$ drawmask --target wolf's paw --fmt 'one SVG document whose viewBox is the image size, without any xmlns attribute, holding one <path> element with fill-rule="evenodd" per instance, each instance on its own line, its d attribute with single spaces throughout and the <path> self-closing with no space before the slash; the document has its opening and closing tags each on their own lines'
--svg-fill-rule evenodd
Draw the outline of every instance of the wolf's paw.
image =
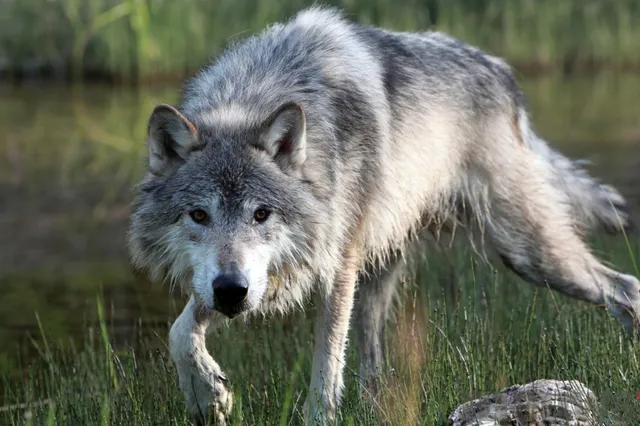
<svg viewBox="0 0 640 426">
<path fill-rule="evenodd" d="M 230 415 L 233 403 L 232 393 L 227 388 L 225 384 L 227 381 L 226 376 L 217 365 L 200 365 L 197 373 L 192 374 L 190 381 L 186 386 L 190 388 L 185 389 L 188 395 L 187 402 L 189 412 L 196 425 L 226 425 Z"/>
<path fill-rule="evenodd" d="M 632 275 L 617 273 L 615 271 L 611 274 L 612 278 L 612 285 L 615 291 L 615 301 L 609 306 L 609 310 L 618 321 L 624 326 L 630 337 L 640 338 L 640 280 Z"/>
<path fill-rule="evenodd" d="M 314 399 L 311 399 L 308 397 L 304 405 L 304 421 L 305 426 L 327 426 L 331 424 L 333 420 L 333 410 L 329 410 L 328 408 L 323 406 L 321 402 Z"/>
<path fill-rule="evenodd" d="M 382 386 L 382 380 L 379 374 L 371 375 L 361 379 L 360 382 L 360 397 L 371 402 L 371 403 L 376 404 L 379 400 L 379 398 Z"/>
<path fill-rule="evenodd" d="M 362 369 L 360 375 L 360 397 L 371 402 L 375 405 L 378 405 L 383 391 L 393 385 L 396 378 L 396 370 L 392 368 L 388 371 L 377 370 L 375 371 L 369 371 Z"/>
</svg>

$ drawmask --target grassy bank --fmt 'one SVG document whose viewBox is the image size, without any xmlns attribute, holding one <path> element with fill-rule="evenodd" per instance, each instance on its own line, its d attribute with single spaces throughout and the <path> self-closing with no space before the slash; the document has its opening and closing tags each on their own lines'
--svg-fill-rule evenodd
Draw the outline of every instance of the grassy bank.
<svg viewBox="0 0 640 426">
<path fill-rule="evenodd" d="M 540 378 L 580 379 L 595 391 L 602 405 L 603 425 L 615 419 L 628 425 L 640 415 L 640 403 L 634 399 L 640 388 L 640 344 L 626 340 L 619 325 L 602 309 L 577 302 L 543 288 L 534 289 L 500 269 L 495 270 L 473 260 L 470 250 L 463 245 L 446 254 L 430 253 L 421 272 L 402 286 L 402 296 L 387 334 L 389 366 L 395 368 L 377 407 L 361 400 L 356 378 L 357 359 L 353 343 L 350 347 L 346 375 L 347 389 L 342 413 L 345 425 L 377 425 L 386 420 L 392 425 L 445 425 L 447 416 L 459 404 L 481 394 L 496 391 L 503 387 Z M 46 343 L 46 323 L 42 328 L 45 339 L 36 339 L 42 362 L 29 368 L 29 380 L 5 382 L 6 403 L 29 402 L 32 408 L 6 407 L 0 412 L 1 424 L 23 424 L 26 410 L 32 424 L 106 425 L 111 424 L 185 424 L 185 408 L 165 345 L 166 329 L 142 343 L 145 351 L 112 346 L 105 312 L 97 311 L 105 326 L 91 332 L 82 347 Z M 229 377 L 236 400 L 235 419 L 249 425 L 280 425 L 299 424 L 310 368 L 312 349 L 312 309 L 251 327 L 237 322 L 213 335 L 208 346 Z M 596 245 L 598 254 L 629 272 L 634 271 L 633 259 L 640 256 L 637 236 L 629 250 L 622 240 L 601 239 Z M 35 406 L 36 401 L 45 401 L 45 405 Z"/>
<path fill-rule="evenodd" d="M 187 0 L 178 2 L 166 0 L 62 0 L 56 1 L 26 0 L 4 0 L 0 5 L 0 68 L 13 74 L 44 72 L 48 75 L 97 75 L 126 80 L 140 80 L 169 77 L 181 77 L 197 68 L 217 53 L 229 40 L 258 30 L 266 24 L 289 16 L 297 10 L 309 4 L 311 0 L 293 0 L 286 2 L 247 0 Z M 431 28 L 445 31 L 505 57 L 522 69 L 560 70 L 594 68 L 634 68 L 640 65 L 640 26 L 634 23 L 640 22 L 640 0 L 402 0 L 328 0 L 327 4 L 343 6 L 358 21 L 405 30 L 423 30 Z"/>
</svg>

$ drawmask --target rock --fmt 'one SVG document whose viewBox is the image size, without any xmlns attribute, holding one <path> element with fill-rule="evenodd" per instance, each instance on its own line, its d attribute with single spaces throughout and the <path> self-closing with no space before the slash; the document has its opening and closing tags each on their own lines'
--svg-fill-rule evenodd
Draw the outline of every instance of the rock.
<svg viewBox="0 0 640 426">
<path fill-rule="evenodd" d="M 459 406 L 449 417 L 449 423 L 453 426 L 586 426 L 598 426 L 598 403 L 594 393 L 579 381 L 538 380 L 524 385 L 515 385 L 504 389 L 497 393 L 482 397 Z"/>
</svg>

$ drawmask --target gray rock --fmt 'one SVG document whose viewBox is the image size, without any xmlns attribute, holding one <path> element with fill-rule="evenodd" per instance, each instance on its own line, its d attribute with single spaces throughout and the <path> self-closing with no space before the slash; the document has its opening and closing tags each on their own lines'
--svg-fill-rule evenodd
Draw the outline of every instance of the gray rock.
<svg viewBox="0 0 640 426">
<path fill-rule="evenodd" d="M 504 389 L 497 393 L 482 397 L 459 406 L 449 417 L 449 423 L 453 426 L 566 426 L 598 426 L 598 405 L 596 395 L 579 381 L 538 380 L 524 385 L 515 385 Z"/>
</svg>

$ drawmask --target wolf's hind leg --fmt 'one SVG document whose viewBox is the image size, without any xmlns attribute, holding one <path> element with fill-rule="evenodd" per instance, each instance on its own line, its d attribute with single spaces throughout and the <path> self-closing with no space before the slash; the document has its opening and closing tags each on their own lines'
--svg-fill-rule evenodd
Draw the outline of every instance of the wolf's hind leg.
<svg viewBox="0 0 640 426">
<path fill-rule="evenodd" d="M 397 286 L 408 267 L 407 263 L 399 256 L 395 255 L 385 264 L 381 266 L 370 265 L 361 277 L 356 295 L 354 324 L 360 359 L 360 369 L 359 373 L 361 384 L 376 397 L 378 391 L 377 386 L 384 361 L 383 335 Z"/>
<path fill-rule="evenodd" d="M 486 228 L 495 247 L 506 265 L 530 283 L 550 287 L 575 298 L 606 306 L 630 332 L 640 318 L 640 283 L 636 277 L 620 273 L 604 266 L 591 252 L 574 227 L 566 195 L 551 185 L 549 178 L 552 172 L 549 164 L 535 157 L 534 153 L 522 146 L 515 143 L 505 148 L 502 157 L 509 160 L 486 169 L 490 196 L 490 215 L 485 219 Z"/>
<path fill-rule="evenodd" d="M 188 410 L 192 418 L 199 424 L 206 423 L 206 419 L 211 417 L 217 421 L 219 425 L 224 425 L 232 407 L 232 394 L 225 388 L 226 376 L 208 352 L 205 343 L 205 337 L 212 318 L 200 312 L 192 295 L 183 311 L 175 321 L 171 327 L 169 335 L 169 347 L 171 356 L 176 366 L 179 378 L 179 384 L 185 396 Z"/>
</svg>

